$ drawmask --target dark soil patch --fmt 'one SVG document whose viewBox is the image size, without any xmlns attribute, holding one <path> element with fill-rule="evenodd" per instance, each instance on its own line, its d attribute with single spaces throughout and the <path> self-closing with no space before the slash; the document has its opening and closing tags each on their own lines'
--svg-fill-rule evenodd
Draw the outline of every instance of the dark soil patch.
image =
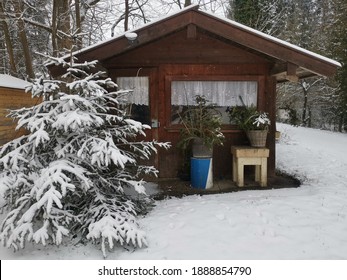
<svg viewBox="0 0 347 280">
<path fill-rule="evenodd" d="M 214 180 L 213 188 L 209 189 L 200 189 L 192 188 L 189 181 L 185 181 L 177 179 L 164 180 L 160 180 L 156 182 L 160 191 L 152 197 L 156 200 L 161 200 L 170 197 L 181 197 L 189 195 L 202 195 L 235 192 L 249 190 L 267 190 L 285 188 L 296 188 L 300 186 L 300 181 L 294 177 L 284 174 L 275 174 L 277 175 L 268 178 L 268 187 L 262 187 L 253 181 L 254 178 L 245 178 L 245 187 L 237 187 L 235 183 L 231 179 L 221 180 Z"/>
</svg>

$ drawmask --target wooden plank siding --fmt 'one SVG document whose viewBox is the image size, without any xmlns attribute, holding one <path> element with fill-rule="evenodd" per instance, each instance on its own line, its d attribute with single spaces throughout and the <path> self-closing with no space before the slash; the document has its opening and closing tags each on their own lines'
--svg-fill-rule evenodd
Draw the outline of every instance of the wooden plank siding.
<svg viewBox="0 0 347 280">
<path fill-rule="evenodd" d="M 153 42 L 128 52 L 122 55 L 118 55 L 110 58 L 102 63 L 108 69 L 123 66 L 129 67 L 144 66 L 156 66 L 169 63 L 182 64 L 195 63 L 202 64 L 245 64 L 243 63 L 260 64 L 269 63 L 269 61 L 259 56 L 246 51 L 240 48 L 212 38 L 199 30 L 196 39 L 191 39 L 187 37 L 187 29 L 183 29 L 162 39 L 158 42 Z"/>
<path fill-rule="evenodd" d="M 8 109 L 18 109 L 24 107 L 30 107 L 34 105 L 38 102 L 38 99 L 32 99 L 30 94 L 21 89 L 14 89 L 10 88 L 0 87 L 0 146 L 26 133 L 24 129 L 17 131 L 15 130 L 17 123 L 10 118 L 6 117 L 9 113 Z"/>
<path fill-rule="evenodd" d="M 146 138 L 153 138 L 160 141 L 170 141 L 174 147 L 167 151 L 160 150 L 158 155 L 151 161 L 160 171 L 160 178 L 177 177 L 177 172 L 182 162 L 182 156 L 176 145 L 179 140 L 180 125 L 171 125 L 171 82 L 175 80 L 254 80 L 258 81 L 258 109 L 269 113 L 272 124 L 268 138 L 267 145 L 270 150 L 270 156 L 268 162 L 268 172 L 271 176 L 275 171 L 275 123 L 276 83 L 310 77 L 315 75 L 332 76 L 341 65 L 337 62 L 285 42 L 230 20 L 221 18 L 199 10 L 199 5 L 192 5 L 178 12 L 131 31 L 137 33 L 137 38 L 135 42 L 130 43 L 124 34 L 96 45 L 90 46 L 73 54 L 82 62 L 98 59 L 100 69 L 106 70 L 111 78 L 116 81 L 117 77 L 126 76 L 148 76 L 150 80 L 150 106 L 151 118 L 160 121 L 160 127 L 151 129 Z M 245 134 L 234 126 L 226 125 L 222 128 L 226 138 L 224 146 L 215 148 L 214 155 L 214 175 L 218 178 L 231 177 L 231 168 L 232 162 L 230 150 L 230 146 L 248 144 Z M 57 76 L 62 73 L 62 69 L 57 66 L 51 65 L 50 70 L 53 76 Z"/>
<path fill-rule="evenodd" d="M 171 126 L 170 122 L 171 110 L 171 81 L 175 80 L 182 80 L 184 76 L 186 80 L 245 80 L 249 79 L 258 81 L 258 106 L 260 110 L 266 110 L 265 91 L 265 74 L 267 70 L 265 66 L 257 65 L 203 65 L 199 64 L 189 65 L 177 65 L 170 64 L 159 66 L 159 88 L 160 98 L 159 102 L 161 110 L 159 112 L 159 119 L 164 121 L 163 125 L 159 128 L 159 140 L 164 139 L 168 140 L 172 143 L 173 147 L 170 151 L 165 152 L 165 157 L 159 157 L 159 164 L 161 176 L 166 177 L 175 177 L 179 168 L 182 163 L 181 152 L 176 147 L 179 137 L 180 125 Z M 230 145 L 247 145 L 248 141 L 243 131 L 238 130 L 237 128 L 226 124 L 223 128 L 223 133 L 227 139 L 222 147 L 214 147 L 213 166 L 214 176 L 218 178 L 227 178 L 231 177 L 232 163 L 232 158 L 230 152 Z M 270 149 L 274 150 L 274 146 Z M 166 162 L 170 162 L 169 166 Z"/>
<path fill-rule="evenodd" d="M 267 97 L 272 95 L 264 93 L 268 90 L 272 93 L 275 89 L 275 85 L 268 82 L 267 77 L 273 65 L 272 61 L 221 40 L 217 39 L 200 29 L 193 31 L 188 27 L 163 38 L 127 52 L 113 57 L 103 62 L 103 66 L 108 69 L 110 75 L 114 80 L 121 76 L 134 76 L 138 74 L 150 77 L 150 102 L 152 118 L 157 118 L 160 122 L 160 128 L 152 128 L 150 135 L 155 139 L 161 141 L 168 141 L 172 143 L 172 148 L 167 151 L 160 150 L 153 163 L 160 171 L 159 176 L 165 178 L 177 177 L 178 172 L 183 160 L 181 151 L 176 147 L 180 137 L 180 125 L 171 126 L 171 81 L 177 80 L 258 80 L 258 108 L 265 111 L 272 102 L 267 101 Z M 249 144 L 244 132 L 230 125 L 225 125 L 222 130 L 227 139 L 222 147 L 215 147 L 213 164 L 214 176 L 218 178 L 231 178 L 232 162 L 229 146 Z M 274 173 L 274 153 L 269 161 L 269 174 Z M 274 142 L 270 142 L 269 149 L 274 152 Z M 274 113 L 272 119 L 275 123 Z"/>
</svg>

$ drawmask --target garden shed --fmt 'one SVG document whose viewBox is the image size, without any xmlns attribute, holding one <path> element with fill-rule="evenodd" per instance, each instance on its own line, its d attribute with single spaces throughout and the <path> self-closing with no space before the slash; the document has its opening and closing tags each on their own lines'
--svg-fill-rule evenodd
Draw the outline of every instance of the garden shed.
<svg viewBox="0 0 347 280">
<path fill-rule="evenodd" d="M 100 69 L 107 71 L 108 75 L 123 89 L 134 89 L 129 101 L 129 110 L 134 118 L 150 125 L 152 129 L 147 132 L 147 139 L 172 142 L 172 148 L 166 151 L 161 150 L 152 159 L 152 164 L 159 168 L 161 178 L 176 178 L 183 160 L 181 152 L 175 145 L 179 142 L 181 125 L 178 120 L 178 114 L 184 107 L 192 104 L 195 95 L 199 94 L 216 103 L 223 116 L 223 130 L 226 140 L 223 146 L 215 148 L 213 158 L 213 169 L 215 178 L 231 178 L 232 164 L 231 145 L 247 145 L 247 139 L 243 131 L 231 124 L 225 111 L 228 106 L 240 105 L 240 96 L 246 104 L 254 103 L 259 110 L 268 112 L 272 122 L 267 143 L 270 153 L 268 164 L 269 176 L 275 173 L 275 122 L 276 84 L 287 80 L 296 81 L 300 79 L 317 75 L 332 76 L 340 65 L 338 62 L 298 47 L 235 22 L 200 10 L 198 5 L 192 5 L 176 13 L 165 17 L 119 36 L 85 48 L 74 54 L 81 61 L 98 60 Z M 50 69 L 53 75 L 59 75 L 61 70 L 53 65 Z"/>
<path fill-rule="evenodd" d="M 37 99 L 32 99 L 30 94 L 25 92 L 25 87 L 31 83 L 20 79 L 6 74 L 0 74 L 0 146 L 13 139 L 21 135 L 25 131 L 19 131 L 19 132 L 15 130 L 16 124 L 11 118 L 6 117 L 9 113 L 8 109 L 18 109 L 24 107 L 30 107 L 36 104 Z"/>
</svg>

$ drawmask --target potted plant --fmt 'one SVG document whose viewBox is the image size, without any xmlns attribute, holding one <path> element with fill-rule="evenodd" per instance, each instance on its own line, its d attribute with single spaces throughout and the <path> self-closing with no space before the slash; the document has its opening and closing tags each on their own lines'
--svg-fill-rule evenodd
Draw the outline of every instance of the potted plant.
<svg viewBox="0 0 347 280">
<path fill-rule="evenodd" d="M 180 121 L 183 126 L 181 130 L 181 139 L 177 145 L 188 155 L 191 146 L 192 148 L 192 156 L 190 160 L 190 171 L 191 185 L 193 188 L 206 189 L 213 187 L 212 157 L 214 145 L 222 145 L 225 137 L 221 131 L 222 122 L 220 113 L 213 104 L 208 101 L 204 96 L 197 95 L 195 98 L 196 105 L 188 107 L 180 117 Z"/>
<path fill-rule="evenodd" d="M 252 106 L 238 106 L 232 107 L 227 109 L 231 123 L 238 125 L 240 129 L 244 130 L 250 142 L 251 146 L 256 147 L 266 147 L 266 140 L 268 132 L 269 127 L 271 123 L 268 114 L 265 112 L 258 111 L 256 107 Z"/>
<path fill-rule="evenodd" d="M 187 149 L 192 142 L 193 157 L 212 157 L 213 145 L 222 145 L 224 140 L 224 136 L 221 130 L 222 123 L 219 111 L 216 110 L 214 105 L 207 100 L 204 96 L 197 95 L 195 98 L 196 105 L 188 108 L 180 117 L 183 127 L 181 130 L 181 139 L 177 146 L 183 149 Z"/>
</svg>

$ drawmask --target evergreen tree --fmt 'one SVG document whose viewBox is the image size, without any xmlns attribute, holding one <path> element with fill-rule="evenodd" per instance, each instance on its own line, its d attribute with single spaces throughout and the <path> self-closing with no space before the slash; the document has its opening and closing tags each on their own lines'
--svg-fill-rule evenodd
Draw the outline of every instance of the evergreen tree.
<svg viewBox="0 0 347 280">
<path fill-rule="evenodd" d="M 228 17 L 232 18 L 236 21 L 238 22 L 246 25 L 256 29 L 260 14 L 260 5 L 259 0 L 231 0 L 230 3 L 230 7 L 228 11 Z"/>
<path fill-rule="evenodd" d="M 347 0 L 337 0 L 336 11 L 337 19 L 334 24 L 333 33 L 333 38 L 331 42 L 331 46 L 332 52 L 334 56 L 338 61 L 342 63 L 342 68 L 338 71 L 337 80 L 339 84 L 337 91 L 336 98 L 338 100 L 336 109 L 337 115 L 338 129 L 340 132 L 347 131 L 347 35 L 346 31 L 347 19 Z"/>
<path fill-rule="evenodd" d="M 229 0 L 229 7 L 227 10 L 227 17 L 232 19 L 238 22 L 263 32 L 269 34 L 274 35 L 278 35 L 285 25 L 286 21 L 288 5 L 287 2 L 289 0 Z"/>
<path fill-rule="evenodd" d="M 139 159 L 148 159 L 152 152 L 156 152 L 156 146 L 168 148 L 170 144 L 152 142 L 136 141 L 136 136 L 144 134 L 149 127 L 126 117 L 124 112 L 120 107 L 121 98 L 126 92 L 108 92 L 107 89 L 116 87 L 109 77 L 103 80 L 104 72 L 89 73 L 97 62 L 76 63 L 72 60 L 70 64 L 55 58 L 67 70 L 60 80 L 47 80 L 42 77 L 36 80 L 30 90 L 33 96 L 45 98 L 43 102 L 31 108 L 25 108 L 10 112 L 11 116 L 18 120 L 18 128 L 25 128 L 29 133 L 4 145 L 0 150 L 0 188 L 5 189 L 6 207 L 9 211 L 0 228 L 0 239 L 3 245 L 17 249 L 24 247 L 26 241 L 45 244 L 52 243 L 58 246 L 65 239 L 81 234 L 82 239 L 94 241 L 101 245 L 102 251 L 105 257 L 107 247 L 112 249 L 115 243 L 132 245 L 140 247 L 146 243 L 145 233 L 139 229 L 136 216 L 148 207 L 148 199 L 130 195 L 128 189 L 132 189 L 140 195 L 145 195 L 144 181 L 140 179 L 142 174 L 157 174 L 155 167 L 137 164 Z"/>
<path fill-rule="evenodd" d="M 330 40 L 335 28 L 333 24 L 340 8 L 333 0 L 319 0 L 315 1 L 309 0 L 288 1 L 287 8 L 286 23 L 278 37 L 309 50 L 329 57 L 334 57 L 331 52 Z M 278 102 L 280 108 L 284 107 L 301 115 L 300 125 L 331 129 L 335 128 L 337 107 L 336 93 L 337 83 L 330 79 L 322 79 L 322 77 L 313 77 L 305 79 L 299 83 L 285 83 L 288 85 L 279 85 L 278 90 Z M 286 96 L 283 95 L 285 88 Z"/>
</svg>

